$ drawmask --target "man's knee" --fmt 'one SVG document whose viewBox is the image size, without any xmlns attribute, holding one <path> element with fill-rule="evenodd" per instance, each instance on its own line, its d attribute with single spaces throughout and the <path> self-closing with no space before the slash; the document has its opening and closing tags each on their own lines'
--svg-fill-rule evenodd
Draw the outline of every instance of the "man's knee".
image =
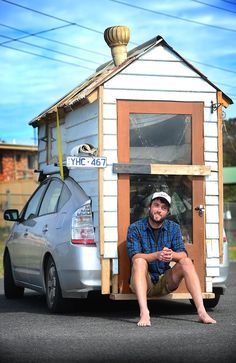
<svg viewBox="0 0 236 363">
<path fill-rule="evenodd" d="M 146 260 L 142 258 L 134 258 L 132 262 L 132 266 L 130 282 L 130 287 L 133 292 L 136 293 L 137 282 L 138 284 L 142 283 L 143 279 L 140 277 L 146 277 L 147 281 L 147 289 L 151 288 L 150 287 L 149 285 L 151 284 L 151 279 L 148 274 L 148 264 Z"/>
<path fill-rule="evenodd" d="M 144 270 L 147 270 L 148 268 L 148 264 L 146 260 L 140 257 L 133 259 L 132 264 L 132 268 L 135 269 L 142 270 L 140 269 Z"/>
<path fill-rule="evenodd" d="M 192 261 L 189 257 L 185 257 L 181 259 L 178 262 L 179 267 L 183 270 L 195 269 L 194 268 L 194 266 Z"/>
</svg>

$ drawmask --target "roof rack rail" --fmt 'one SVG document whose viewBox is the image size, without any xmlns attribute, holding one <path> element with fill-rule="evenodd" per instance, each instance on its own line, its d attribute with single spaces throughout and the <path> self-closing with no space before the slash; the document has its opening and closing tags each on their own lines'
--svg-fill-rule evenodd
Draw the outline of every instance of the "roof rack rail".
<svg viewBox="0 0 236 363">
<path fill-rule="evenodd" d="M 48 165 L 44 166 L 43 166 L 41 170 L 34 170 L 35 173 L 39 173 L 38 180 L 40 182 L 44 181 L 47 177 L 48 175 L 59 174 L 60 174 L 60 168 L 57 163 L 56 163 Z M 67 166 L 63 166 L 64 179 L 65 177 L 66 179 L 69 175 L 69 168 L 68 170 Z"/>
</svg>

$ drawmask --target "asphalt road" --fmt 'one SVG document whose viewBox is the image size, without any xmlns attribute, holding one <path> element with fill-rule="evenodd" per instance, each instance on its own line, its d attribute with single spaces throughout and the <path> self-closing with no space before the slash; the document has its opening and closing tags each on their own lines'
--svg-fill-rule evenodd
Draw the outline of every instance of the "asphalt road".
<svg viewBox="0 0 236 363">
<path fill-rule="evenodd" d="M 222 296 L 218 306 L 209 313 L 217 320 L 218 324 L 214 325 L 206 325 L 199 323 L 196 312 L 188 301 L 160 302 L 151 303 L 152 326 L 147 328 L 138 328 L 136 325 L 138 310 L 136 302 L 111 302 L 97 297 L 86 303 L 80 303 L 72 308 L 65 315 L 51 315 L 47 313 L 44 297 L 28 290 L 22 300 L 6 300 L 3 295 L 2 280 L 0 280 L 0 362 L 120 362 L 179 362 L 183 363 L 204 362 L 235 362 L 236 350 L 236 316 L 235 312 L 236 300 L 236 262 L 231 264 L 226 294 Z"/>
</svg>

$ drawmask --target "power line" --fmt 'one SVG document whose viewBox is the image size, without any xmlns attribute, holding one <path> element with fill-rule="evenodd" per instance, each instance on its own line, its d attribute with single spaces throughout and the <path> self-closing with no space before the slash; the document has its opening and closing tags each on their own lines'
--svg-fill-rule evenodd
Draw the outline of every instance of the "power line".
<svg viewBox="0 0 236 363">
<path fill-rule="evenodd" d="M 219 85 L 225 86 L 231 88 L 235 88 L 231 83 L 231 85 L 221 82 L 216 81 L 218 80 L 212 80 L 213 83 Z"/>
<path fill-rule="evenodd" d="M 92 28 L 81 25 L 80 24 L 71 22 L 65 19 L 48 14 L 35 9 L 30 8 L 13 2 L 8 0 L 0 0 L 3 2 L 19 7 L 27 10 L 30 11 L 34 12 L 41 15 L 46 16 L 50 18 L 64 22 L 71 25 L 74 25 L 81 28 L 91 31 L 96 33 L 103 34 L 103 32 L 96 30 Z"/>
<path fill-rule="evenodd" d="M 0 27 L 1 26 L 14 30 L 21 32 L 22 32 L 27 35 L 25 35 L 17 38 L 14 38 L 11 40 L 6 41 L 0 44 L 6 44 L 11 42 L 16 41 L 27 38 L 27 37 L 34 36 L 48 32 L 49 32 L 63 28 L 71 26 L 70 24 L 63 25 L 61 26 L 48 29 L 33 33 L 29 33 L 13 27 L 5 25 L 5 24 L 0 23 Z"/>
<path fill-rule="evenodd" d="M 177 19 L 195 23 L 206 26 L 220 28 L 218 29 L 230 30 L 236 32 L 236 30 L 225 28 L 215 26 L 203 23 L 197 22 L 192 20 L 186 19 L 172 15 L 159 12 L 145 8 L 133 5 L 116 0 L 110 0 L 110 1 L 118 3 L 135 8 L 146 11 L 163 15 L 173 18 L 177 18 Z M 89 30 L 103 34 L 103 33 L 91 28 L 81 26 L 80 24 L 70 22 L 64 19 L 53 16 L 36 10 L 26 7 L 22 5 L 16 4 L 14 2 L 6 0 L 1 0 L 1 1 L 32 11 L 58 20 L 63 21 L 67 23 L 67 25 L 72 25 L 82 27 Z M 19 29 L 4 25 L 5 24 L 0 24 L 0 25 L 8 27 L 12 29 L 20 31 L 26 33 L 26 34 L 34 36 L 50 41 L 63 45 L 83 50 L 90 52 L 94 54 L 98 54 L 103 56 L 107 56 L 105 54 L 79 47 L 66 43 L 50 39 L 50 38 L 40 36 L 36 35 L 39 33 L 28 33 Z M 190 62 L 194 62 L 208 67 L 213 68 L 232 73 L 236 73 L 236 72 L 231 70 L 200 62 L 193 60 Z M 48 57 L 48 59 L 50 59 L 55 60 L 52 58 Z M 136 45 L 138 44 L 134 43 L 132 43 Z M 13 47 L 10 49 L 14 49 Z M 18 50 L 19 52 L 19 49 L 15 49 Z"/>
<path fill-rule="evenodd" d="M 27 54 L 36 56 L 47 59 L 51 60 L 65 64 L 90 70 L 94 71 L 95 70 L 89 67 L 84 66 L 77 64 L 53 58 L 43 55 L 38 54 L 28 51 L 20 49 L 15 48 L 7 45 L 0 45 L 0 46 L 17 51 Z"/>
<path fill-rule="evenodd" d="M 19 41 L 24 37 L 20 38 L 12 38 L 7 36 L 1 35 L 1 36 L 12 40 L 0 43 L 0 46 L 5 46 L 3 45 L 10 43 L 8 42 L 18 41 L 25 44 L 36 47 L 48 50 L 56 53 L 65 55 L 71 57 L 86 61 L 96 64 L 98 64 L 97 62 L 89 61 L 89 60 L 73 56 L 59 51 L 55 51 L 47 48 L 38 46 L 28 42 Z M 231 73 L 236 73 L 236 72 L 229 69 L 224 68 L 196 61 L 197 60 L 192 60 L 188 59 L 188 61 L 206 66 L 210 68 L 214 68 L 217 69 Z M 105 56 L 105 54 L 99 52 L 93 51 L 79 47 L 75 46 L 69 44 L 54 40 L 51 40 L 52 41 L 61 44 L 85 50 L 94 54 L 102 55 Z M 2 26 L 28 34 L 27 36 L 38 34 L 39 33 L 28 33 L 22 30 L 0 23 L 0 26 Z M 39 38 L 50 40 L 49 38 L 47 38 L 39 36 Z M 11 47 L 9 47 L 9 48 L 14 50 L 15 48 Z M 50 29 L 49 30 L 45 30 L 42 32 L 50 31 Z M 48 59 L 50 59 L 55 60 L 52 58 L 48 57 Z M 16 48 L 16 50 L 20 52 L 20 50 Z M 32 53 L 36 56 L 37 54 Z M 51 29 L 55 29 L 57 28 L 53 28 Z"/>
<path fill-rule="evenodd" d="M 235 15 L 236 11 L 231 10 L 224 8 L 214 5 L 207 3 L 197 0 L 190 0 L 193 2 L 199 3 L 207 6 L 221 10 L 232 13 L 234 13 Z"/>
<path fill-rule="evenodd" d="M 109 1 L 121 4 L 122 5 L 123 5 L 141 10 L 151 13 L 152 13 L 165 16 L 167 17 L 176 19 L 181 20 L 186 22 L 213 28 L 216 29 L 234 32 L 236 32 L 236 29 L 234 29 L 222 27 L 215 25 L 203 23 L 195 20 L 192 20 L 177 16 L 153 10 L 138 6 L 129 4 L 125 2 L 117 0 L 109 0 Z M 5 1 L 7 0 L 3 0 L 1 1 Z"/>
<path fill-rule="evenodd" d="M 231 1 L 224 0 L 220 0 L 222 1 L 226 3 L 227 3 L 231 4 L 236 5 L 236 3 Z"/>
<path fill-rule="evenodd" d="M 1 0 L 1 1 L 27 10 L 44 16 L 57 20 L 67 23 L 67 24 L 76 26 L 96 33 L 104 35 L 102 34 L 104 33 L 96 29 L 89 27 L 87 27 L 75 22 L 71 22 L 65 19 L 48 14 L 35 9 L 18 4 L 8 0 Z M 131 41 L 128 43 L 136 45 L 136 43 L 134 43 Z"/>
<path fill-rule="evenodd" d="M 91 63 L 96 64 L 100 64 L 92 60 L 90 60 L 83 58 L 72 55 L 59 51 L 55 50 L 45 47 L 28 42 L 20 40 L 15 40 L 15 39 L 8 36 L 2 35 L 0 33 L 0 37 L 3 37 L 11 40 L 14 41 L 14 40 L 20 43 L 24 44 L 41 49 L 46 50 L 50 52 L 56 53 L 62 55 L 76 59 Z M 0 43 L 0 45 L 4 45 L 4 43 Z"/>
<path fill-rule="evenodd" d="M 236 74 L 236 71 L 231 70 L 229 69 L 216 66 L 207 64 L 207 63 L 200 62 L 195 60 L 188 59 L 188 61 L 199 64 L 212 68 L 220 70 L 227 72 Z"/>
<path fill-rule="evenodd" d="M 0 27 L 1 26 L 20 32 L 26 34 L 24 37 L 20 37 L 15 39 L 15 40 L 22 39 L 26 38 L 31 36 L 46 40 L 55 43 L 60 44 L 64 46 L 70 47 L 76 49 L 82 50 L 90 53 L 103 56 L 108 57 L 106 54 L 96 51 L 74 45 L 56 40 L 46 37 L 38 35 L 39 34 L 47 32 L 61 28 L 71 26 L 71 24 L 69 24 L 58 27 L 53 28 L 46 30 L 33 33 L 30 33 L 14 27 L 0 23 Z M 9 41 L 1 43 L 0 44 L 6 44 L 11 42 L 14 40 L 12 40 L 10 41 Z"/>
</svg>

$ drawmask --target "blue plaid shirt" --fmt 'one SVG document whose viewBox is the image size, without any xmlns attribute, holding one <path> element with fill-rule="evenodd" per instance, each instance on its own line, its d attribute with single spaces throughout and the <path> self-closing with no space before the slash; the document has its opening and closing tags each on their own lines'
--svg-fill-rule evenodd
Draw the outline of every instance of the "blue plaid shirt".
<svg viewBox="0 0 236 363">
<path fill-rule="evenodd" d="M 147 254 L 162 250 L 164 247 L 171 248 L 175 252 L 183 252 L 183 251 L 187 254 L 184 244 L 181 231 L 179 224 L 178 224 L 173 221 L 166 219 L 158 231 L 158 236 L 156 240 L 153 230 L 150 226 L 148 222 L 148 216 L 130 225 L 128 229 L 127 238 L 127 248 L 130 259 L 136 254 L 141 253 L 145 253 Z M 170 268 L 169 263 L 157 260 L 149 263 L 149 270 L 153 284 L 157 283 L 160 275 Z"/>
</svg>

